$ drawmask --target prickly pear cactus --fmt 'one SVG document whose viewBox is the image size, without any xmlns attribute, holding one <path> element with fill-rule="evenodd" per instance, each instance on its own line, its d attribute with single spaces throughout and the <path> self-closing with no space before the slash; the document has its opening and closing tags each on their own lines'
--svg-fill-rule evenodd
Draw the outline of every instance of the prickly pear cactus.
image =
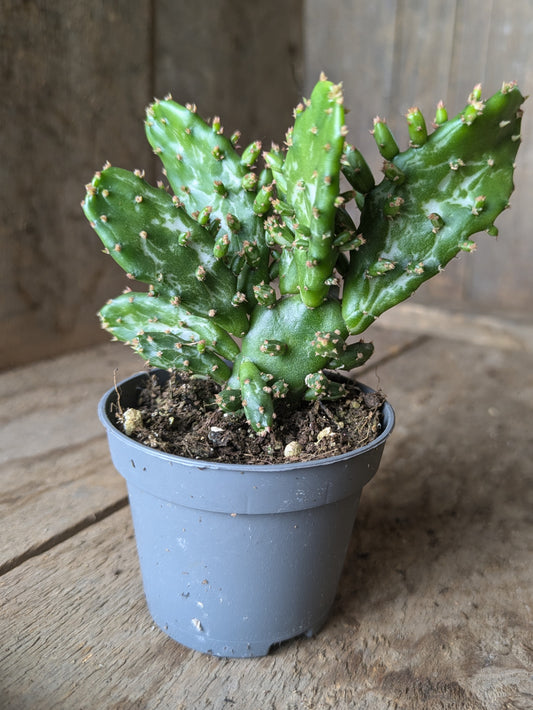
<svg viewBox="0 0 533 710">
<path fill-rule="evenodd" d="M 495 235 L 494 220 L 507 205 L 513 186 L 514 159 L 520 142 L 521 94 L 512 83 L 483 103 L 479 86 L 474 89 L 465 110 L 449 121 L 443 104 L 437 105 L 436 130 L 430 135 L 419 109 L 411 108 L 406 116 L 411 147 L 401 153 L 386 123 L 376 118 L 373 132 L 384 161 L 384 179 L 377 185 L 361 153 L 346 141 L 342 88 L 321 77 L 310 98 L 294 110 L 294 126 L 287 131 L 285 151 L 275 145 L 263 155 L 264 168 L 257 167 L 263 146 L 256 140 L 241 152 L 237 149 L 238 133 L 226 139 L 218 116 L 208 123 L 199 118 L 194 105 L 181 106 L 168 97 L 147 109 L 146 134 L 155 154 L 162 160 L 166 181 L 153 188 L 138 170 L 133 173 L 106 165 L 87 186 L 82 208 L 109 253 L 134 281 L 148 283 L 148 290 L 141 293 L 130 288 L 101 308 L 101 324 L 117 339 L 127 342 L 152 365 L 212 377 L 222 385 L 216 402 L 225 412 L 243 412 L 254 430 L 262 435 L 272 429 L 277 399 L 342 398 L 344 387 L 326 376 L 327 370 L 349 370 L 364 363 L 373 352 L 371 343 L 346 341 L 350 335 L 361 333 L 384 311 L 405 299 L 460 251 L 473 251 L 472 235 L 483 230 Z M 354 190 L 339 194 L 342 173 Z M 360 222 L 346 205 L 353 199 Z"/>
<path fill-rule="evenodd" d="M 502 90 L 485 102 L 481 102 L 480 87 L 475 88 L 465 109 L 452 120 L 447 121 L 443 106 L 439 106 L 435 122 L 439 127 L 428 137 L 424 120 L 417 108 L 410 109 L 407 118 L 412 147 L 401 154 L 385 123 L 375 120 L 374 135 L 385 160 L 384 167 L 385 179 L 366 195 L 359 228 L 366 242 L 351 262 L 346 276 L 343 303 L 343 315 L 351 333 L 361 333 L 380 314 L 412 294 L 421 283 L 438 273 L 461 250 L 471 252 L 477 247 L 471 236 L 483 231 L 496 236 L 495 219 L 507 206 L 513 187 L 514 162 L 520 140 L 521 105 L 523 98 L 514 84 L 505 84 Z"/>
</svg>

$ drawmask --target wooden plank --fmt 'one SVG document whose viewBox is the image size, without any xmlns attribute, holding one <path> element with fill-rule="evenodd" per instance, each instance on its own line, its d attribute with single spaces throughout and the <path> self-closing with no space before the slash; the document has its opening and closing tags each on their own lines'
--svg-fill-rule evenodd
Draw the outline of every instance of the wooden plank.
<svg viewBox="0 0 533 710">
<path fill-rule="evenodd" d="M 262 139 L 268 149 L 272 140 L 281 143 L 292 120 L 292 109 L 299 102 L 302 89 L 302 0 L 277 0 L 267 3 L 251 3 L 244 0 L 210 0 L 195 4 L 185 0 L 155 0 L 156 28 L 154 50 L 156 95 L 163 96 L 170 92 L 179 103 L 197 103 L 199 114 L 205 118 L 220 115 L 227 135 L 231 135 L 236 128 L 242 131 L 241 146 L 245 147 L 251 140 Z"/>
<path fill-rule="evenodd" d="M 448 89 L 451 78 L 451 66 L 456 33 L 457 2 L 445 2 L 418 0 L 414 2 L 399 1 L 395 32 L 395 45 L 391 94 L 386 117 L 402 151 L 408 147 L 408 137 L 404 115 L 409 107 L 415 104 L 422 110 L 431 132 L 437 102 L 441 99 L 447 101 Z M 421 302 L 442 300 L 449 309 L 462 303 L 464 298 L 464 260 L 455 258 L 437 278 L 424 285 L 416 297 Z M 456 107 L 450 107 L 452 116 L 464 106 L 466 95 Z"/>
<path fill-rule="evenodd" d="M 430 121 L 433 116 L 436 100 L 443 98 L 452 116 L 462 109 L 474 85 L 483 81 L 486 97 L 498 90 L 503 80 L 517 79 L 526 95 L 533 80 L 533 16 L 530 5 L 519 0 L 502 3 L 474 0 L 447 2 L 430 1 L 365 3 L 342 2 L 332 3 L 309 0 L 306 4 L 305 25 L 305 78 L 308 91 L 322 68 L 335 79 L 344 81 L 347 106 L 353 110 L 347 117 L 349 140 L 358 144 L 378 176 L 381 162 L 368 131 L 374 114 L 386 117 L 402 149 L 407 144 L 403 115 L 411 102 L 417 103 Z M 479 250 L 475 255 L 464 255 L 452 260 L 440 276 L 423 285 L 415 297 L 415 303 L 455 308 L 507 311 L 510 315 L 530 312 L 533 305 L 529 265 L 533 257 L 526 200 L 533 184 L 533 142 L 527 136 L 527 103 L 523 139 L 518 159 L 516 177 L 517 190 L 512 198 L 512 208 L 497 220 L 501 238 L 496 241 L 483 234 L 478 236 Z"/>
<path fill-rule="evenodd" d="M 473 255 L 465 255 L 453 260 L 439 279 L 432 280 L 421 291 L 417 302 L 455 306 L 462 301 L 469 310 L 483 309 L 506 310 L 510 313 L 529 313 L 533 304 L 530 275 L 527 266 L 533 257 L 529 225 L 527 221 L 528 207 L 527 200 L 533 184 L 533 169 L 531 165 L 533 142 L 527 138 L 527 130 L 518 156 L 515 180 L 517 188 L 511 199 L 512 209 L 499 217 L 496 223 L 502 236 L 496 241 L 485 235 L 477 235 L 478 251 Z M 463 106 L 475 82 L 482 82 L 486 98 L 499 89 L 503 81 L 518 80 L 524 94 L 528 94 L 533 78 L 533 18 L 530 4 L 514 0 L 508 3 L 488 2 L 484 0 L 470 0 L 458 3 L 451 60 L 449 87 L 446 100 L 451 115 L 455 115 Z M 527 127 L 527 105 L 525 125 Z"/>
<path fill-rule="evenodd" d="M 493 304 L 512 313 L 517 310 L 530 314 L 533 305 L 530 266 L 533 261 L 533 245 L 529 220 L 530 196 L 533 184 L 533 144 L 528 113 L 530 109 L 526 101 L 524 108 L 526 112 L 523 124 L 523 141 L 518 154 L 515 178 L 516 190 L 511 199 L 511 208 L 496 221 L 501 235 L 497 240 L 480 238 L 476 258 L 468 261 L 470 269 L 469 274 L 468 298 L 475 304 Z M 495 1 L 492 6 L 484 80 L 487 94 L 500 88 L 502 81 L 518 81 L 524 95 L 529 95 L 533 85 L 533 6 L 527 2 L 500 3 Z"/>
<path fill-rule="evenodd" d="M 307 96 L 323 70 L 333 82 L 343 81 L 346 107 L 351 110 L 346 119 L 349 130 L 348 140 L 357 145 L 376 173 L 381 167 L 382 163 L 370 132 L 373 117 L 378 114 L 385 115 L 389 107 L 389 99 L 392 89 L 394 38 L 397 0 L 384 0 L 378 3 L 356 3 L 346 0 L 326 3 L 319 0 L 308 0 L 305 4 L 304 34 L 305 48 L 305 89 Z"/>
<path fill-rule="evenodd" d="M 393 329 L 402 333 L 406 339 L 412 334 L 433 335 L 454 340 L 461 340 L 486 347 L 533 352 L 533 327 L 531 318 L 513 321 L 488 315 L 459 312 L 453 312 L 418 304 L 405 302 L 384 313 L 376 322 L 374 326 L 375 331 Z"/>
<path fill-rule="evenodd" d="M 394 48 L 391 88 L 388 107 L 385 115 L 402 151 L 409 143 L 405 115 L 411 106 L 416 105 L 421 109 L 429 123 L 433 120 L 438 100 L 445 98 L 449 80 L 450 62 L 454 37 L 456 7 L 456 2 L 442 2 L 422 0 L 399 0 L 395 25 Z"/>
<path fill-rule="evenodd" d="M 101 304 L 124 287 L 125 278 L 111 260 L 103 257 L 100 242 L 91 230 L 79 207 L 85 185 L 105 160 L 127 168 L 142 167 L 142 161 L 150 156 L 143 133 L 143 109 L 150 96 L 150 2 L 146 0 L 118 0 L 112 3 L 99 0 L 89 3 L 74 3 L 69 0 L 23 2 L 3 0 L 0 12 L 0 73 L 2 80 L 0 151 L 0 188 L 2 200 L 0 280 L 6 297 L 0 301 L 0 327 L 10 335 L 0 340 L 0 370 L 103 340 L 95 313 Z"/>
<path fill-rule="evenodd" d="M 533 441 L 524 435 L 524 425 L 533 416 L 533 383 L 529 357 L 516 352 L 509 367 L 508 352 L 435 339 L 378 368 L 379 379 L 400 417 L 377 477 L 366 487 L 332 617 L 317 638 L 288 642 L 264 659 L 218 660 L 180 647 L 154 628 L 143 601 L 128 510 L 120 511 L 1 577 L 0 685 L 6 707 L 66 710 L 75 707 L 211 710 L 262 708 L 348 709 L 403 708 L 411 710 L 527 708 L 532 696 L 531 552 L 533 544 L 530 522 Z"/>
<path fill-rule="evenodd" d="M 2 483 L 0 494 L 0 573 L 54 544 L 59 540 L 126 503 L 125 485 L 111 464 L 104 431 L 98 420 L 96 410 L 99 397 L 113 385 L 113 370 L 118 366 L 120 379 L 142 369 L 142 361 L 129 349 L 116 344 L 110 344 L 54 360 L 0 374 L 0 479 Z"/>
</svg>

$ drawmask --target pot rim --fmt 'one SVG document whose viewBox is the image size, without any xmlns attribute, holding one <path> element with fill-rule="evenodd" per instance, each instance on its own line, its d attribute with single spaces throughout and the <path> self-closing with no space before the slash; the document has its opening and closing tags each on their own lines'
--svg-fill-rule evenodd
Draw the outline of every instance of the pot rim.
<svg viewBox="0 0 533 710">
<path fill-rule="evenodd" d="M 364 446 L 338 455 L 298 462 L 263 464 L 246 464 L 237 462 L 229 463 L 212 461 L 199 458 L 195 459 L 172 454 L 147 446 L 136 441 L 120 430 L 111 419 L 109 415 L 110 406 L 117 397 L 117 390 L 123 386 L 157 371 L 166 372 L 157 369 L 150 372 L 140 371 L 122 380 L 108 390 L 101 398 L 98 405 L 98 417 L 106 430 L 125 442 L 131 447 L 145 453 L 153 453 L 165 460 L 200 469 L 214 469 L 234 471 L 236 467 L 243 472 L 278 472 L 300 470 L 330 465 L 335 462 L 341 462 L 365 453 L 383 445 L 394 429 L 395 421 L 394 409 L 386 399 L 382 406 L 382 413 L 383 429 L 375 439 Z M 374 389 L 356 380 L 357 385 L 365 392 L 374 392 Z"/>
</svg>

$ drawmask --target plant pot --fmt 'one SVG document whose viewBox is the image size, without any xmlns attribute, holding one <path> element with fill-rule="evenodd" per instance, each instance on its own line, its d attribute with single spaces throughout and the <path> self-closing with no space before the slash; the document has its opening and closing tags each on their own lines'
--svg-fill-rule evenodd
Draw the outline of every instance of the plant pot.
<svg viewBox="0 0 533 710">
<path fill-rule="evenodd" d="M 140 444 L 125 435 L 112 423 L 118 393 L 113 387 L 100 401 L 99 416 L 107 431 L 112 460 L 119 473 L 126 479 L 146 599 L 154 620 L 171 638 L 195 650 L 226 657 L 265 656 L 273 645 L 302 634 L 312 636 L 324 624 L 334 600 L 363 485 L 376 473 L 385 443 L 394 425 L 394 411 L 388 403 L 383 404 L 383 430 L 375 441 L 350 453 L 311 462 L 264 465 L 220 464 L 170 455 Z M 122 409 L 137 405 L 138 390 L 148 373 L 138 374 L 118 384 Z M 158 378 L 169 377 L 167 372 L 158 371 Z"/>
</svg>

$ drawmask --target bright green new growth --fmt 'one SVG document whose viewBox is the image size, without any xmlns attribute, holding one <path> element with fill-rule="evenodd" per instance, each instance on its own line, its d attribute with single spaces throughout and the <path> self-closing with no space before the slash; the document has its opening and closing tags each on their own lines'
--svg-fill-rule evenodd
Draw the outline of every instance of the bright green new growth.
<svg viewBox="0 0 533 710">
<path fill-rule="evenodd" d="M 437 106 L 436 130 L 429 136 L 423 116 L 416 107 L 407 112 L 410 148 L 401 153 L 385 121 L 374 120 L 374 137 L 384 160 L 384 179 L 377 185 L 361 153 L 346 141 L 342 88 L 321 77 L 309 100 L 295 108 L 295 124 L 287 133 L 285 152 L 274 146 L 264 156 L 265 168 L 256 167 L 262 148 L 258 140 L 239 153 L 236 147 L 238 133 L 226 139 L 218 117 L 206 124 L 197 114 L 195 106 L 182 107 L 168 98 L 147 109 L 146 133 L 153 150 L 161 159 L 169 186 L 150 187 L 141 174 L 106 166 L 90 182 L 82 208 L 108 251 L 132 279 L 149 284 L 148 292 L 127 291 L 101 308 L 101 323 L 115 338 L 127 342 L 152 365 L 215 378 L 223 387 L 216 400 L 223 411 L 244 412 L 253 429 L 262 435 L 272 427 L 277 399 L 343 398 L 345 388 L 326 376 L 327 370 L 349 370 L 364 363 L 374 350 L 370 342 L 347 343 L 348 336 L 361 333 L 383 312 L 405 299 L 460 251 L 476 248 L 470 237 L 481 230 L 495 235 L 494 219 L 506 208 L 512 191 L 514 159 L 519 145 L 522 96 L 515 84 L 507 84 L 484 104 L 476 86 L 464 111 L 450 121 L 442 102 Z M 351 199 L 361 212 L 358 227 L 346 206 Z M 341 173 L 354 189 L 340 194 Z"/>
</svg>

